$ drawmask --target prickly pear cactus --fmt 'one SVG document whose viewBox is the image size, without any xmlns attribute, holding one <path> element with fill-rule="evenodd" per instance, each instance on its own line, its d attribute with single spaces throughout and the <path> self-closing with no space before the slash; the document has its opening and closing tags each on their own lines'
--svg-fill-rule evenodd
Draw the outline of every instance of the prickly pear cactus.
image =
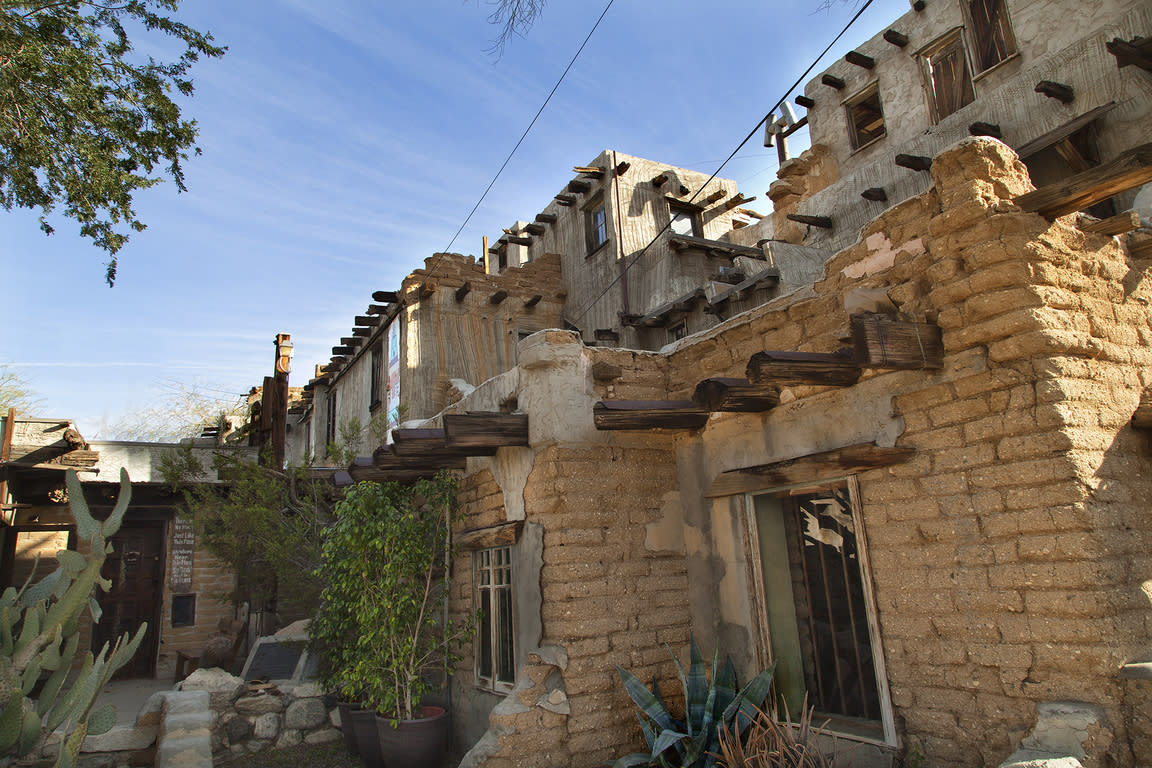
<svg viewBox="0 0 1152 768">
<path fill-rule="evenodd" d="M 55 765 L 70 768 L 76 765 L 84 736 L 105 733 L 115 724 L 116 713 L 110 706 L 91 712 L 96 698 L 113 673 L 129 661 L 139 647 L 148 626 L 142 625 L 133 637 L 123 634 L 110 649 L 106 642 L 96 655 L 85 653 L 79 675 L 64 689 L 79 646 L 79 619 L 86 608 L 95 622 L 100 620 L 100 608 L 92 593 L 97 585 L 106 592 L 112 585 L 100 575 L 105 559 L 112 549 L 108 541 L 119 529 L 132 495 L 127 471 L 121 469 L 119 498 L 109 518 L 101 523 L 91 515 L 75 472 L 69 469 L 66 476 L 70 506 L 79 537 L 91 542 L 91 554 L 87 556 L 66 549 L 57 553 L 58 569 L 34 584 L 35 571 L 20 589 L 8 587 L 0 597 L 0 756 L 24 757 L 38 754 L 47 735 L 63 725 L 64 735 Z M 30 696 L 44 672 L 50 673 L 36 698 Z"/>
</svg>

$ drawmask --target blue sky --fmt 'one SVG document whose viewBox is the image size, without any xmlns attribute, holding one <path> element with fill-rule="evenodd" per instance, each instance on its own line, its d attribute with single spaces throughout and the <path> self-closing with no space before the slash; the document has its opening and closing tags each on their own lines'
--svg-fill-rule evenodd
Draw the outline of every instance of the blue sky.
<svg viewBox="0 0 1152 768">
<path fill-rule="evenodd" d="M 292 384 L 303 384 L 370 302 L 372 290 L 396 290 L 403 276 L 445 248 L 607 3 L 553 0 L 526 38 L 513 40 L 499 60 L 485 51 L 496 30 L 485 22 L 489 9 L 483 1 L 429 0 L 399 4 L 364 0 L 184 0 L 178 17 L 230 47 L 227 55 L 194 68 L 196 91 L 185 110 L 199 122 L 202 155 L 186 163 L 186 194 L 167 183 L 137 194 L 135 207 L 148 228 L 121 250 L 115 289 L 103 283 L 105 255 L 80 237 L 71 221 L 55 220 L 56 235 L 44 237 L 31 211 L 0 212 L 0 272 L 7 320 L 0 338 L 0 361 L 25 379 L 41 401 L 38 415 L 73 418 L 88 439 L 111 436 L 111 427 L 131 412 L 154 404 L 172 379 L 222 393 L 242 393 L 271 371 L 275 333 L 290 332 L 297 347 Z M 776 3 L 617 0 L 542 116 L 452 250 L 479 256 L 482 237 L 540 211 L 581 166 L 607 148 L 711 173 L 860 7 L 844 1 L 820 11 L 818 0 Z M 724 171 L 763 212 L 777 161 L 757 136 Z M 908 10 L 907 0 L 876 0 L 815 72 Z"/>
</svg>

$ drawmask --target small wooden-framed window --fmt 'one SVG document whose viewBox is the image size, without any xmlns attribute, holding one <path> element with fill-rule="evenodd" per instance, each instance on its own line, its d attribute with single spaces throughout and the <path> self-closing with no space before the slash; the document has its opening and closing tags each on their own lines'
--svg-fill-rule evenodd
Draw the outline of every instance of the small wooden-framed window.
<svg viewBox="0 0 1152 768">
<path fill-rule="evenodd" d="M 1013 56 L 1017 50 L 1006 7 L 1005 0 L 964 0 L 964 6 L 971 24 L 972 51 L 974 68 L 979 73 L 989 69 Z"/>
<path fill-rule="evenodd" d="M 384 358 L 383 349 L 383 342 L 381 341 L 374 346 L 371 351 L 370 368 L 370 388 L 369 407 L 370 411 L 376 410 L 382 403 L 384 380 L 383 362 Z"/>
<path fill-rule="evenodd" d="M 498 546 L 473 552 L 477 603 L 480 615 L 475 644 L 475 679 L 478 687 L 502 693 L 510 692 L 515 684 L 515 637 L 512 584 L 512 550 L 510 546 Z"/>
<path fill-rule="evenodd" d="M 669 199 L 668 203 L 670 224 L 668 229 L 675 235 L 701 237 L 702 233 L 699 210 L 694 206 Z"/>
<path fill-rule="evenodd" d="M 590 255 L 605 245 L 608 241 L 608 226 L 605 202 L 602 194 L 599 195 L 589 204 L 584 208 L 587 252 Z"/>
<path fill-rule="evenodd" d="M 686 321 L 682 321 L 668 328 L 668 339 L 669 343 L 685 338 L 688 335 Z"/>
<path fill-rule="evenodd" d="M 975 96 L 971 75 L 968 66 L 961 30 L 956 29 L 924 49 L 919 54 L 924 71 L 935 121 L 939 121 L 973 101 Z"/>
<path fill-rule="evenodd" d="M 336 425 L 337 411 L 337 391 L 333 388 L 328 391 L 326 406 L 325 445 L 327 445 L 335 442 L 337 433 Z"/>
<path fill-rule="evenodd" d="M 844 103 L 848 114 L 849 127 L 854 151 L 862 148 L 886 135 L 886 130 L 877 82 L 873 84 Z"/>
</svg>

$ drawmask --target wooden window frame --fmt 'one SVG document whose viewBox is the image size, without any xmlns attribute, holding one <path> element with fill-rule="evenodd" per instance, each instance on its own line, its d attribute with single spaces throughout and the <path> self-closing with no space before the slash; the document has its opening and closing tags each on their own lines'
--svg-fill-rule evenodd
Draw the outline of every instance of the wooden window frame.
<svg viewBox="0 0 1152 768">
<path fill-rule="evenodd" d="M 1008 13 L 1006 0 L 961 0 L 962 9 L 969 33 L 969 51 L 972 76 L 974 80 L 1017 56 L 1019 51 Z M 998 47 L 993 36 L 997 27 L 1001 33 L 1004 50 L 995 61 L 985 65 L 981 50 L 986 45 Z M 990 12 L 993 18 L 988 19 L 989 26 L 985 27 L 983 21 L 977 21 L 982 17 L 974 13 L 974 5 L 981 5 Z"/>
<path fill-rule="evenodd" d="M 382 405 L 386 379 L 384 369 L 384 343 L 381 339 L 374 345 L 370 353 L 370 366 L 369 411 L 372 412 L 376 410 Z"/>
<path fill-rule="evenodd" d="M 755 500 L 756 496 L 805 493 L 834 485 L 846 487 L 851 503 L 851 510 L 869 635 L 876 688 L 880 705 L 880 721 L 884 738 L 878 739 L 837 730 L 832 722 L 825 729 L 837 738 L 898 748 L 900 743 L 895 727 L 895 714 L 891 699 L 879 625 L 869 552 L 863 518 L 858 479 L 856 475 L 843 476 L 749 492 L 740 496 L 746 532 L 750 586 L 758 633 L 757 653 L 764 666 L 773 663 L 772 638 L 761 557 L 760 536 Z"/>
<path fill-rule="evenodd" d="M 324 447 L 327 456 L 327 445 L 335 442 L 337 433 L 336 427 L 337 415 L 337 391 L 335 387 L 331 387 L 326 394 L 326 413 L 325 436 L 325 442 Z"/>
<path fill-rule="evenodd" d="M 487 611 L 492 620 L 489 624 L 489 668 L 483 668 L 482 648 L 484 624 L 483 619 L 479 620 L 474 648 L 474 687 L 494 693 L 507 695 L 515 687 L 516 667 L 515 655 L 516 633 L 514 578 L 514 550 L 511 544 L 477 549 L 472 551 L 475 603 L 481 612 Z M 505 654 L 513 661 L 510 679 L 500 677 L 498 658 Z M 498 594 L 503 591 L 508 593 L 507 611 L 503 613 L 497 610 Z M 501 621 L 507 621 L 506 634 L 512 648 L 505 650 L 501 638 Z"/>
<path fill-rule="evenodd" d="M 610 240 L 608 215 L 608 209 L 604 195 L 601 191 L 583 209 L 584 216 L 586 243 L 586 256 L 591 256 L 607 245 Z M 597 222 L 597 213 L 602 218 Z"/>
<path fill-rule="evenodd" d="M 873 82 L 843 102 L 847 118 L 849 133 L 853 148 L 853 152 L 859 151 L 876 143 L 886 137 L 886 123 L 883 112 L 883 104 L 879 94 L 878 81 Z M 880 133 L 863 140 L 861 134 L 863 129 L 857 125 L 856 114 L 854 110 L 862 104 L 874 98 L 880 113 L 881 122 Z"/>
<path fill-rule="evenodd" d="M 916 53 L 920 63 L 934 124 L 959 111 L 975 100 L 976 96 L 971 67 L 963 27 L 955 27 Z M 937 85 L 936 70 L 933 66 L 933 60 L 953 48 L 963 67 L 963 77 L 967 84 L 966 93 L 962 93 L 960 99 L 962 103 L 946 113 L 941 111 Z"/>
<path fill-rule="evenodd" d="M 669 231 L 673 236 L 687 236 L 703 238 L 703 229 L 700 210 L 697 206 L 673 199 L 668 199 Z M 677 217 L 685 217 L 691 224 L 692 231 L 688 233 L 680 233 L 675 231 L 674 226 Z"/>
</svg>

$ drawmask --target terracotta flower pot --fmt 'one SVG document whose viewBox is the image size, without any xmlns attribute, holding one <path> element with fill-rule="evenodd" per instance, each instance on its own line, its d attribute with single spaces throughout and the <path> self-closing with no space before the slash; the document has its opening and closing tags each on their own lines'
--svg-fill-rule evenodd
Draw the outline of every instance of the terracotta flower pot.
<svg viewBox="0 0 1152 768">
<path fill-rule="evenodd" d="M 435 706 L 421 706 L 422 718 L 410 720 L 398 720 L 376 715 L 379 747 L 386 768 L 439 768 L 447 752 L 449 742 L 451 721 L 446 709 Z"/>
</svg>

